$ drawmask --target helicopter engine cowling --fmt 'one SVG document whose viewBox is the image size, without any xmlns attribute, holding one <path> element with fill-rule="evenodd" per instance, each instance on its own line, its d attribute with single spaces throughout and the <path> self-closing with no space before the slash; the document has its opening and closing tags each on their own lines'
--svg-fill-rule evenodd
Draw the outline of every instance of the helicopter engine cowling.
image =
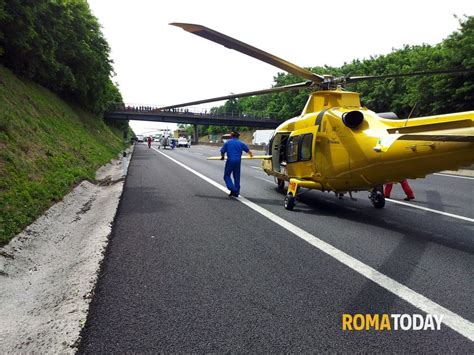
<svg viewBox="0 0 474 355">
<path fill-rule="evenodd" d="M 362 123 L 364 119 L 364 115 L 359 111 L 349 111 L 351 112 L 347 112 L 343 113 L 342 118 L 343 123 L 348 127 L 352 129 L 356 128 Z"/>
</svg>

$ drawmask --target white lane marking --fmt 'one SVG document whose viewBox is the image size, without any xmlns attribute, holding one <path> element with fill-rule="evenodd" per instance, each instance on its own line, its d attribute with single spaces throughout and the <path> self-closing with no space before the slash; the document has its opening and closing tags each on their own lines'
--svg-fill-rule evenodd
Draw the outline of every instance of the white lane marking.
<svg viewBox="0 0 474 355">
<path fill-rule="evenodd" d="M 435 175 L 439 176 L 455 178 L 466 179 L 474 180 L 474 177 L 464 176 L 455 175 L 449 174 L 437 173 L 432 174 Z"/>
<path fill-rule="evenodd" d="M 474 222 L 474 219 L 467 217 L 449 213 L 433 209 L 428 208 L 421 206 L 416 205 L 395 200 L 387 199 L 385 200 L 394 203 L 396 203 L 407 206 L 424 210 L 430 212 L 443 215 L 450 217 L 468 221 L 470 222 Z M 261 168 L 253 166 L 250 167 L 252 168 L 260 170 L 261 170 Z M 438 175 L 440 174 L 436 174 L 434 175 Z M 458 176 L 454 176 L 452 177 L 456 177 Z"/>
<path fill-rule="evenodd" d="M 237 200 L 254 210 L 315 247 L 353 270 L 426 313 L 431 314 L 442 315 L 444 324 L 474 342 L 474 323 L 473 323 L 402 284 L 383 274 L 371 267 L 309 233 L 258 205 L 250 201 L 241 195 Z M 227 194 L 229 189 L 191 168 L 161 152 L 155 149 L 160 154 Z"/>
<path fill-rule="evenodd" d="M 254 176 L 254 178 L 261 180 L 276 186 L 275 182 L 273 181 L 268 180 L 264 178 L 258 176 Z"/>
<path fill-rule="evenodd" d="M 391 199 L 386 199 L 387 202 L 389 202 L 406 206 L 413 208 L 424 210 L 430 212 L 437 214 L 443 215 L 454 218 L 464 220 L 470 222 L 474 222 L 474 219 L 462 216 L 449 213 L 421 206 Z"/>
<path fill-rule="evenodd" d="M 227 188 L 202 174 L 191 168 L 190 168 L 184 164 L 173 158 L 172 158 L 166 154 L 165 154 L 154 148 L 151 149 L 153 149 L 158 153 L 162 155 L 189 171 L 209 183 L 221 190 L 227 193 L 228 193 L 229 190 Z"/>
<path fill-rule="evenodd" d="M 429 212 L 446 216 L 453 218 L 464 220 L 470 222 L 474 222 L 474 219 L 467 217 L 449 213 L 417 205 L 404 202 L 390 199 L 386 199 L 386 201 L 418 209 L 424 210 Z M 433 174 L 436 175 L 440 175 L 452 177 L 457 177 L 459 176 L 440 174 Z M 249 167 L 262 171 L 263 171 L 260 167 L 252 166 Z M 260 179 L 267 182 L 271 182 L 270 181 L 263 178 L 259 178 Z M 205 154 L 195 153 L 198 154 L 203 155 Z M 274 184 L 274 181 L 270 183 Z M 253 176 L 257 178 L 259 177 Z M 462 177 L 460 178 L 464 178 L 466 177 Z"/>
</svg>

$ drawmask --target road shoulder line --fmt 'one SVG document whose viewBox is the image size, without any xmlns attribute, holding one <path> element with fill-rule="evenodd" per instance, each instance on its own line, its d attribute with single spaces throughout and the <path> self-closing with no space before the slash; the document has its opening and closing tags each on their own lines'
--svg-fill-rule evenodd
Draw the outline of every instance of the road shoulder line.
<svg viewBox="0 0 474 355">
<path fill-rule="evenodd" d="M 381 273 L 375 269 L 318 238 L 258 205 L 254 203 L 242 196 L 240 196 L 237 200 L 297 236 L 348 267 L 419 309 L 428 314 L 442 315 L 444 324 L 474 342 L 474 324 L 468 320 L 442 306 L 422 295 L 404 285 Z M 227 188 L 175 159 L 153 148 L 158 153 L 219 189 L 227 194 L 228 192 Z"/>
<path fill-rule="evenodd" d="M 445 212 L 421 206 L 415 205 L 417 204 L 412 204 L 396 200 L 390 199 L 386 199 L 387 202 L 389 202 L 406 206 L 413 208 L 424 210 L 430 212 L 437 214 L 443 215 L 454 218 L 464 220 L 470 222 L 474 222 L 473 218 L 466 217 Z"/>
</svg>

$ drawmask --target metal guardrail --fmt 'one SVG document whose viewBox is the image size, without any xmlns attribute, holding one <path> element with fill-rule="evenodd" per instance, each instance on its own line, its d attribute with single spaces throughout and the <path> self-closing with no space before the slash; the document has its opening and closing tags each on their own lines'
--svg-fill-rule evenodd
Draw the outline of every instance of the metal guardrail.
<svg viewBox="0 0 474 355">
<path fill-rule="evenodd" d="M 135 105 L 126 104 L 122 105 L 119 105 L 109 112 L 113 112 L 146 113 L 156 114 L 161 113 L 166 113 L 181 114 L 194 115 L 210 117 L 246 118 L 251 119 L 269 119 L 276 120 L 276 115 L 265 112 L 259 111 L 248 112 L 244 113 L 236 111 L 224 112 L 214 112 L 214 111 L 197 107 L 183 108 L 161 110 L 157 105 Z"/>
<path fill-rule="evenodd" d="M 207 125 L 242 126 L 268 128 L 275 128 L 282 122 L 268 116 L 253 116 L 248 114 L 244 114 L 236 112 L 222 113 L 195 111 L 188 109 L 179 109 L 161 110 L 158 108 L 150 106 L 119 106 L 116 110 L 107 112 L 103 115 L 106 119 L 123 120 L 131 120 L 154 121 L 184 124 Z"/>
</svg>

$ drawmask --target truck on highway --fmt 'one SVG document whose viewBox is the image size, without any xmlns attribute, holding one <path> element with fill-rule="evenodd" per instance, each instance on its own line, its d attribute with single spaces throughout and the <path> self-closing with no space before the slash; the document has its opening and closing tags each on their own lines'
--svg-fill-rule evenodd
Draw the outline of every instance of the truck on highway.
<svg viewBox="0 0 474 355">
<path fill-rule="evenodd" d="M 221 143 L 225 143 L 232 138 L 231 134 L 229 133 L 225 134 L 224 133 L 221 137 Z"/>
<path fill-rule="evenodd" d="M 268 145 L 270 140 L 274 133 L 274 130 L 257 130 L 253 133 L 252 144 L 257 145 Z"/>
</svg>

